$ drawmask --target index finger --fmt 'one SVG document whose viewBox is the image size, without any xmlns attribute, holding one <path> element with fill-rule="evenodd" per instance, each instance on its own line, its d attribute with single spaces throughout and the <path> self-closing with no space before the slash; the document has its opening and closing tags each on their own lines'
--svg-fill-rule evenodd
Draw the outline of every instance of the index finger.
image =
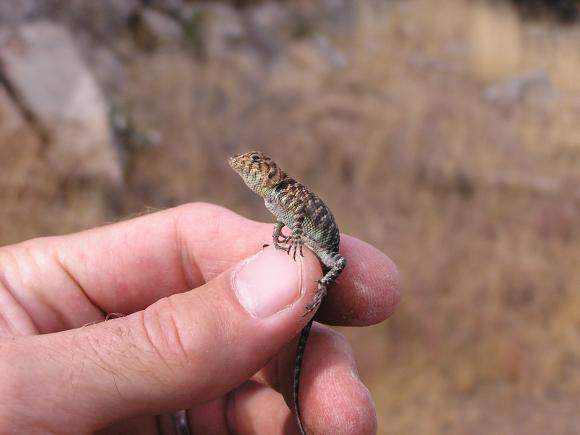
<svg viewBox="0 0 580 435">
<path fill-rule="evenodd" d="M 34 267 L 25 271 L 29 276 L 16 278 L 12 282 L 26 282 L 26 289 L 12 285 L 12 291 L 33 292 L 35 297 L 21 297 L 26 304 L 45 304 L 47 300 L 59 300 L 59 295 L 68 295 L 80 292 L 104 313 L 129 313 L 141 310 L 163 297 L 196 288 L 260 249 L 264 243 L 271 243 L 272 225 L 248 220 L 224 208 L 209 204 L 197 203 L 186 205 L 71 235 L 32 240 L 8 249 L 22 250 L 21 254 L 45 259 L 34 263 Z M 399 299 L 398 276 L 395 266 L 384 254 L 360 240 L 345 236 L 340 248 L 347 261 L 347 267 L 326 297 L 322 320 L 332 323 L 358 325 L 376 323 L 391 314 Z M 55 266 L 60 267 L 67 280 L 46 279 L 53 274 Z M 13 271 L 0 270 L 9 281 Z M 58 309 L 67 310 L 67 304 L 62 304 Z M 11 252 L 12 258 L 19 252 Z"/>
</svg>

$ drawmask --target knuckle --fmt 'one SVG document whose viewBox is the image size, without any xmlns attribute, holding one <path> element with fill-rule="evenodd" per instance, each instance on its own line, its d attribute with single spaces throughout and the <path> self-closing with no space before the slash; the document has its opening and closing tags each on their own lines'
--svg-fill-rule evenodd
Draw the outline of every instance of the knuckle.
<svg viewBox="0 0 580 435">
<path fill-rule="evenodd" d="M 223 209 L 216 205 L 210 203 L 198 202 L 193 202 L 191 203 L 184 204 L 174 208 L 177 212 L 185 214 L 194 214 L 192 215 L 211 213 L 209 214 L 214 214 L 218 211 Z"/>
<path fill-rule="evenodd" d="M 191 306 L 188 302 L 182 306 L 176 302 L 180 295 L 176 295 L 161 299 L 144 311 L 142 320 L 145 339 L 148 345 L 167 366 L 173 369 L 177 369 L 199 363 L 204 358 L 219 339 L 219 330 L 213 321 L 204 321 L 203 317 L 193 318 L 187 307 Z M 195 312 L 211 312 L 210 307 L 204 309 Z M 203 298 L 199 298 L 196 304 L 204 304 Z"/>
<path fill-rule="evenodd" d="M 351 344 L 343 334 L 326 326 L 318 325 L 315 331 L 315 336 L 318 336 L 322 346 L 329 345 L 328 352 L 337 352 L 341 354 L 349 364 L 354 364 L 353 349 Z"/>
<path fill-rule="evenodd" d="M 183 341 L 182 334 L 173 304 L 170 298 L 164 298 L 149 307 L 143 312 L 142 319 L 144 338 L 146 342 L 146 346 L 153 350 L 156 355 L 169 367 L 177 367 L 185 365 L 189 358 L 189 352 Z"/>
</svg>

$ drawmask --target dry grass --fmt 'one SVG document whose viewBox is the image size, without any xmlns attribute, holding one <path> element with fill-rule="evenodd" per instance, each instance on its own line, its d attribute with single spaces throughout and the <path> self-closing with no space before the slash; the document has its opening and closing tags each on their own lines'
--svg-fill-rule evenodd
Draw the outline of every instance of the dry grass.
<svg viewBox="0 0 580 435">
<path fill-rule="evenodd" d="M 160 130 L 164 139 L 160 149 L 131 154 L 123 213 L 133 212 L 147 205 L 159 207 L 199 199 L 221 203 L 256 218 L 270 220 L 260 204 L 227 169 L 224 158 L 233 151 L 257 147 L 269 153 L 326 199 L 344 230 L 380 247 L 397 261 L 403 277 L 404 300 L 397 314 L 386 323 L 369 329 L 344 331 L 354 338 L 361 370 L 377 401 L 381 434 L 573 434 L 580 423 L 575 407 L 580 391 L 580 293 L 580 227 L 577 165 L 580 161 L 580 80 L 580 56 L 577 51 L 578 29 L 562 29 L 549 22 L 524 23 L 506 6 L 458 0 L 411 0 L 381 4 L 361 2 L 354 33 L 326 36 L 346 59 L 346 66 L 335 66 L 329 54 L 308 40 L 287 40 L 273 65 L 256 64 L 243 49 L 200 63 L 178 51 L 163 51 L 129 58 L 130 80 L 120 97 L 141 124 Z M 489 82 L 538 69 L 547 72 L 556 91 L 553 98 L 496 103 L 485 100 L 481 92 Z"/>
</svg>

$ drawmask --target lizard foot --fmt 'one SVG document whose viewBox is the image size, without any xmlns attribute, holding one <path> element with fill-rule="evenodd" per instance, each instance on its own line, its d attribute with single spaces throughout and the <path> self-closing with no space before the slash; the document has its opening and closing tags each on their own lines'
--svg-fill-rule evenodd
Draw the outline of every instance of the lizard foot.
<svg viewBox="0 0 580 435">
<path fill-rule="evenodd" d="M 311 304 L 306 305 L 304 314 L 302 315 L 303 317 L 307 315 L 318 307 L 321 303 L 322 299 L 326 296 L 327 292 L 327 288 L 325 284 L 321 281 L 319 279 L 318 284 L 318 289 Z"/>
<path fill-rule="evenodd" d="M 291 237 L 289 236 L 279 235 L 273 239 L 274 245 L 276 249 L 285 250 L 287 250 L 287 247 L 283 246 L 284 245 L 289 241 Z"/>
<path fill-rule="evenodd" d="M 304 257 L 303 252 L 303 245 L 302 238 L 297 236 L 290 236 L 289 239 L 288 243 L 289 243 L 285 251 L 289 254 L 287 255 L 292 255 L 293 259 L 296 260 L 296 255 L 298 251 L 300 255 L 300 256 Z M 293 249 L 293 254 L 292 252 Z"/>
</svg>

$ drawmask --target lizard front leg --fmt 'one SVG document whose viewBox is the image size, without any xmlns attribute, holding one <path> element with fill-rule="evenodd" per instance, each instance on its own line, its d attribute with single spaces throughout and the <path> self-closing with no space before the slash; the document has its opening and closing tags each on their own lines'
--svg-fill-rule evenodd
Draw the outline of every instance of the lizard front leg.
<svg viewBox="0 0 580 435">
<path fill-rule="evenodd" d="M 297 252 L 303 257 L 303 247 L 304 243 L 303 238 L 303 226 L 305 218 L 305 214 L 304 212 L 305 208 L 303 204 L 297 208 L 295 214 L 295 218 L 292 224 L 292 235 L 287 239 L 288 245 L 286 249 L 289 255 L 292 255 L 295 261 Z"/>
<path fill-rule="evenodd" d="M 291 236 L 286 236 L 282 234 L 283 223 L 279 221 L 275 223 L 272 236 L 274 245 L 276 249 L 281 249 L 285 251 L 290 255 L 293 255 L 294 261 L 296 258 L 296 254 L 298 251 L 302 257 L 303 255 L 303 245 L 302 236 L 303 232 L 300 224 L 295 224 Z M 290 253 L 293 248 L 294 252 Z M 286 244 L 288 246 L 282 246 Z M 265 248 L 268 245 L 264 245 Z"/>
</svg>

